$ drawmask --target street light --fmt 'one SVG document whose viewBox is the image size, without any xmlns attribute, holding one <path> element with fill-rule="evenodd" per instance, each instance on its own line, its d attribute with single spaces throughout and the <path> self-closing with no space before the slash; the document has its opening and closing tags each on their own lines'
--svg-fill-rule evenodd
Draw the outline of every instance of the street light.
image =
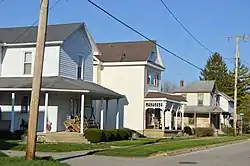
<svg viewBox="0 0 250 166">
<path fill-rule="evenodd" d="M 243 119 L 244 113 L 240 113 L 241 123 L 241 137 L 243 134 Z"/>
</svg>

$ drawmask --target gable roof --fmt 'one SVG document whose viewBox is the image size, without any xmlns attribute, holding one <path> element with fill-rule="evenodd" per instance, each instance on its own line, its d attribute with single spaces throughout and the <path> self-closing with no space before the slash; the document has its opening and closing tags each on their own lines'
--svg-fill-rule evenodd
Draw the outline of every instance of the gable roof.
<svg viewBox="0 0 250 166">
<path fill-rule="evenodd" d="M 201 92 L 202 93 L 207 92 L 209 93 L 213 91 L 215 85 L 215 81 L 213 80 L 209 81 L 199 81 L 191 83 L 185 86 L 174 90 L 174 93 L 197 93 Z"/>
<path fill-rule="evenodd" d="M 229 96 L 226 94 L 222 92 L 217 93 L 221 96 L 222 96 L 227 100 L 233 102 L 234 102 L 234 99 Z"/>
<path fill-rule="evenodd" d="M 19 27 L 4 28 L 0 28 L 0 41 L 11 44 L 24 43 L 32 43 L 36 42 L 37 32 L 37 26 L 35 26 L 30 28 L 29 27 Z M 60 24 L 48 25 L 47 30 L 46 39 L 47 43 L 49 41 L 63 41 L 68 37 L 74 32 L 78 29 L 84 25 L 84 23 L 70 23 L 68 24 Z M 23 34 L 18 40 L 13 43 L 13 42 L 19 35 Z M 27 29 L 29 28 L 29 30 L 27 31 Z M 25 32 L 26 30 L 27 32 L 25 34 Z"/>
<path fill-rule="evenodd" d="M 147 60 L 150 55 L 152 49 L 155 45 L 155 44 L 149 41 L 136 41 L 132 42 L 124 42 L 104 43 L 97 43 L 97 45 L 101 53 L 101 55 L 98 55 L 96 56 L 100 61 L 105 62 L 126 62 L 143 61 L 147 61 Z M 122 59 L 124 53 L 125 57 L 123 58 Z"/>
</svg>

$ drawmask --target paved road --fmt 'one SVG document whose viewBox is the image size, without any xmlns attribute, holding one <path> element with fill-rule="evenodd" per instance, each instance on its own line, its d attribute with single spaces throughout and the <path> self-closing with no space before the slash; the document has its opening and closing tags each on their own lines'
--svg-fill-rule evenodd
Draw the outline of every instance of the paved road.
<svg viewBox="0 0 250 166">
<path fill-rule="evenodd" d="M 81 157 L 70 159 L 63 161 L 75 166 L 89 165 L 93 166 L 97 165 L 104 166 L 129 166 L 133 165 L 138 166 L 249 166 L 250 160 L 250 140 L 242 143 L 229 145 L 211 149 L 175 156 L 159 157 L 143 159 L 125 158 L 108 157 L 102 156 L 89 156 Z"/>
</svg>

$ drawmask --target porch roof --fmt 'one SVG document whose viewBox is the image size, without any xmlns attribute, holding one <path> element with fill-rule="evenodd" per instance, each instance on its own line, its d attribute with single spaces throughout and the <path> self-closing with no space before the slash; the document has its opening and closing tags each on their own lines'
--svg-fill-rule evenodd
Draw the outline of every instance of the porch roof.
<svg viewBox="0 0 250 166">
<path fill-rule="evenodd" d="M 100 95 L 105 98 L 112 99 L 124 98 L 124 95 L 122 95 L 109 89 L 102 86 L 94 83 L 81 80 L 77 80 L 59 76 L 53 76 L 51 77 L 44 77 L 42 78 L 41 91 L 52 91 L 56 89 L 58 91 L 65 92 L 65 91 L 69 92 L 84 93 L 89 93 L 93 95 Z M 14 89 L 17 91 L 27 90 L 31 90 L 32 86 L 32 78 L 34 77 L 0 77 L 0 91 L 4 91 Z"/>
<path fill-rule="evenodd" d="M 145 96 L 145 98 L 164 98 L 168 100 L 171 100 L 181 102 L 187 102 L 185 97 L 184 97 L 181 95 L 172 94 L 160 92 L 148 92 Z"/>
<path fill-rule="evenodd" d="M 219 107 L 215 106 L 186 106 L 185 110 L 183 111 L 186 113 L 220 113 L 227 112 L 225 111 Z"/>
</svg>

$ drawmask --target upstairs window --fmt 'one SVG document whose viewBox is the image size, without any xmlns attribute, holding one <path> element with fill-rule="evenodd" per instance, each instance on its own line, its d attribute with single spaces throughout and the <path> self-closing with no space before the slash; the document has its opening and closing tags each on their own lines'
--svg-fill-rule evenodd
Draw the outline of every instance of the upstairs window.
<svg viewBox="0 0 250 166">
<path fill-rule="evenodd" d="M 155 77 L 155 81 L 154 86 L 159 87 L 160 78 L 160 74 L 158 73 L 156 73 Z"/>
<path fill-rule="evenodd" d="M 146 70 L 147 80 L 147 84 L 149 85 L 150 84 L 151 76 L 149 70 Z"/>
<path fill-rule="evenodd" d="M 30 75 L 31 74 L 32 66 L 32 52 L 25 52 L 24 59 L 24 74 L 26 75 Z"/>
<path fill-rule="evenodd" d="M 82 67 L 83 57 L 81 56 L 79 56 L 78 64 L 77 73 L 77 79 L 83 79 L 82 76 Z"/>
<path fill-rule="evenodd" d="M 204 94 L 203 93 L 199 93 L 197 97 L 198 97 L 198 105 L 201 106 L 203 105 Z"/>
</svg>

